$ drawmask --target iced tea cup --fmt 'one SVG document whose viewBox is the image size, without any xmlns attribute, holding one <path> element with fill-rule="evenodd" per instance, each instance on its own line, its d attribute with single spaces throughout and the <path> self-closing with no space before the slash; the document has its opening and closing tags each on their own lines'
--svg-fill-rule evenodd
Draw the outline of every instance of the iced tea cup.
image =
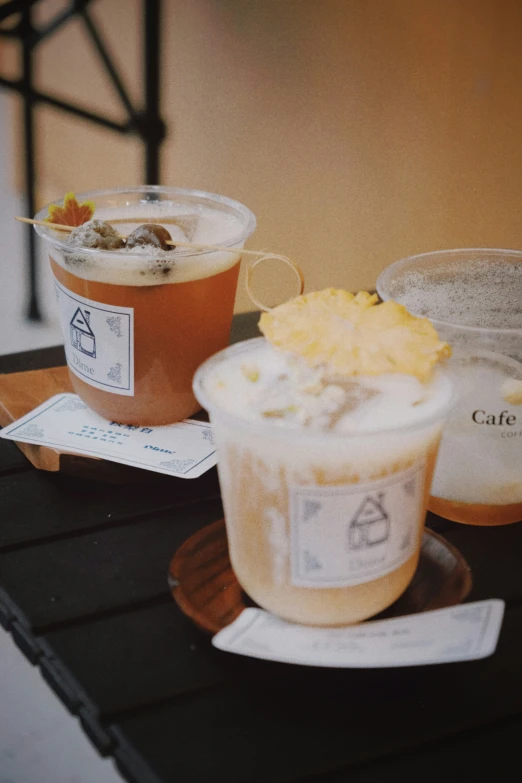
<svg viewBox="0 0 522 783">
<path fill-rule="evenodd" d="M 245 394 L 239 372 L 249 374 L 267 347 L 263 337 L 231 346 L 205 362 L 194 377 L 195 396 L 209 413 L 219 457 L 218 469 L 224 507 L 231 563 L 241 587 L 263 608 L 287 620 L 305 625 L 340 626 L 359 622 L 390 606 L 408 586 L 416 570 L 425 518 L 426 506 L 443 424 L 453 400 L 453 384 L 445 371 L 437 370 L 429 404 L 405 412 L 399 425 L 382 423 L 392 416 L 393 401 L 399 393 L 393 384 L 403 381 L 372 379 L 372 383 L 394 387 L 391 409 L 378 411 L 373 397 L 366 406 L 364 393 L 361 411 L 363 423 L 357 426 L 358 412 L 353 412 L 353 431 L 312 431 L 282 427 L 276 409 L 263 420 L 248 420 L 240 411 Z"/>
<path fill-rule="evenodd" d="M 410 312 L 430 319 L 440 336 L 451 344 L 453 352 L 450 362 L 455 372 L 459 401 L 451 413 L 443 435 L 428 508 L 443 517 L 458 522 L 475 525 L 503 525 L 522 520 L 522 251 L 480 248 L 440 251 L 410 257 L 394 263 L 381 274 L 377 282 L 377 290 L 383 300 L 392 299 L 405 305 Z"/>
<path fill-rule="evenodd" d="M 154 186 L 144 186 L 78 194 L 77 202 L 92 201 L 96 207 L 92 218 L 110 222 L 123 236 L 127 236 L 141 224 L 157 224 L 165 227 L 176 241 L 218 246 L 225 250 L 198 250 L 181 246 L 163 249 L 145 245 L 111 250 L 71 245 L 67 234 L 41 225 L 35 228 L 47 245 L 53 275 L 69 373 L 74 390 L 89 407 L 107 419 L 130 424 L 160 425 L 180 421 L 200 409 L 192 391 L 193 373 L 204 360 L 228 344 L 243 245 L 255 229 L 256 219 L 248 207 L 224 196 L 192 190 Z M 49 213 L 46 207 L 35 218 L 42 221 Z"/>
</svg>

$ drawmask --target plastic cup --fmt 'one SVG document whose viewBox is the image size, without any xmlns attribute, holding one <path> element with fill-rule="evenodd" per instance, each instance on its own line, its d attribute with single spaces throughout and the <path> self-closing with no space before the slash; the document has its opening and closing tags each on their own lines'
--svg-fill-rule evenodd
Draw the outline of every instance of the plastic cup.
<svg viewBox="0 0 522 783">
<path fill-rule="evenodd" d="M 443 436 L 428 507 L 432 511 L 450 520 L 473 525 L 502 525 L 522 520 L 522 252 L 480 248 L 442 251 L 413 256 L 392 264 L 378 277 L 377 290 L 382 299 L 392 299 L 402 303 L 413 313 L 430 319 L 443 339 L 447 340 L 453 348 L 451 364 L 455 372 L 459 401 L 450 415 Z"/>
<path fill-rule="evenodd" d="M 107 419 L 125 423 L 158 425 L 179 421 L 196 412 L 199 407 L 192 393 L 192 381 L 195 370 L 205 359 L 228 344 L 241 257 L 241 249 L 256 227 L 255 216 L 246 206 L 223 196 L 192 190 L 153 186 L 82 193 L 77 196 L 79 203 L 88 200 L 95 202 L 95 218 L 129 220 L 113 224 L 121 234 L 129 234 L 141 223 L 159 223 L 169 229 L 169 218 L 183 218 L 194 231 L 193 241 L 208 245 L 220 245 L 230 250 L 199 250 L 181 247 L 159 253 L 149 246 L 128 250 L 106 250 L 70 247 L 63 232 L 36 225 L 36 230 L 46 243 L 55 280 L 59 312 L 71 382 L 76 392 L 89 407 Z M 35 218 L 43 220 L 49 211 L 46 207 Z"/>
<path fill-rule="evenodd" d="M 452 383 L 447 378 L 446 390 L 432 415 L 409 426 L 348 434 L 287 429 L 265 421 L 253 422 L 231 413 L 214 403 L 211 384 L 213 373 L 230 357 L 241 354 L 246 358 L 264 341 L 260 338 L 234 345 L 206 361 L 195 375 L 194 388 L 197 399 L 209 413 L 219 457 L 218 467 L 232 567 L 242 587 L 261 607 L 287 620 L 307 625 L 340 626 L 364 620 L 392 604 L 409 585 L 417 566 L 428 496 L 444 419 L 452 402 Z"/>
</svg>

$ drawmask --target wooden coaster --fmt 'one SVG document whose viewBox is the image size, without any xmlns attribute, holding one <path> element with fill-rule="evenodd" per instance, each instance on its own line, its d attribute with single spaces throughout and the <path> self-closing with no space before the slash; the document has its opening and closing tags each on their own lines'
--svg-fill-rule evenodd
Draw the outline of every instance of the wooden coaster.
<svg viewBox="0 0 522 783">
<path fill-rule="evenodd" d="M 69 380 L 68 369 L 64 366 L 47 369 L 0 375 L 0 426 L 5 427 L 33 410 L 55 394 L 73 391 Z M 59 471 L 61 452 L 53 448 L 20 442 L 16 442 L 19 448 L 35 467 L 43 470 L 54 471 Z"/>
<path fill-rule="evenodd" d="M 0 426 L 5 427 L 33 410 L 54 395 L 73 391 L 66 365 L 47 369 L 0 375 Z M 15 441 L 17 446 L 36 468 L 55 472 L 59 471 L 88 478 L 92 478 L 112 483 L 127 483 L 131 481 L 150 479 L 150 472 L 99 458 L 71 454 L 60 449 Z"/>
<path fill-rule="evenodd" d="M 220 520 L 204 528 L 189 538 L 176 553 L 170 565 L 168 579 L 172 594 L 180 608 L 202 630 L 215 634 L 234 621 L 247 606 L 256 606 L 240 587 L 230 564 L 226 529 L 224 520 Z M 390 607 L 371 620 L 408 615 L 458 604 L 467 597 L 471 589 L 472 581 L 470 568 L 458 550 L 442 537 L 429 529 L 425 529 L 418 567 L 411 583 L 401 597 Z"/>
</svg>

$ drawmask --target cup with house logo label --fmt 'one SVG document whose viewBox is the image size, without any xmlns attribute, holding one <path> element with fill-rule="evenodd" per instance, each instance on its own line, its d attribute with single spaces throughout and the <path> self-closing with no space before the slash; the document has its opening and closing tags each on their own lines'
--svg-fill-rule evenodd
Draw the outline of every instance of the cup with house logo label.
<svg viewBox="0 0 522 783">
<path fill-rule="evenodd" d="M 444 420 L 453 402 L 453 383 L 442 367 L 422 380 L 405 373 L 341 375 L 338 368 L 327 363 L 310 366 L 300 355 L 273 347 L 266 339 L 260 338 L 231 346 L 205 362 L 195 375 L 194 388 L 199 402 L 208 410 L 219 456 L 218 469 L 224 507 L 231 564 L 241 586 L 262 607 L 287 620 L 307 625 L 338 626 L 359 622 L 390 606 L 409 585 L 417 566 L 429 490 Z M 350 324 L 337 312 L 334 327 L 341 341 Z M 321 338 L 310 315 L 309 323 L 314 347 Z"/>
<path fill-rule="evenodd" d="M 48 246 L 72 387 L 89 407 L 107 419 L 130 424 L 160 425 L 180 421 L 200 409 L 192 392 L 193 373 L 203 360 L 228 344 L 243 244 L 255 229 L 256 221 L 251 211 L 239 202 L 216 194 L 167 187 L 147 186 L 78 194 L 77 203 L 90 202 L 94 210 L 93 218 L 70 234 L 43 226 L 35 227 Z M 223 249 L 194 249 L 183 244 L 212 245 Z M 36 220 L 46 219 L 49 207 L 37 214 Z"/>
<path fill-rule="evenodd" d="M 475 525 L 502 525 L 522 520 L 522 251 L 480 248 L 440 251 L 410 257 L 391 265 L 378 278 L 377 289 L 381 298 L 399 301 L 415 314 L 429 318 L 439 334 L 453 346 L 452 363 L 457 381 L 459 401 L 449 417 L 442 441 L 428 509 L 450 520 Z"/>
</svg>

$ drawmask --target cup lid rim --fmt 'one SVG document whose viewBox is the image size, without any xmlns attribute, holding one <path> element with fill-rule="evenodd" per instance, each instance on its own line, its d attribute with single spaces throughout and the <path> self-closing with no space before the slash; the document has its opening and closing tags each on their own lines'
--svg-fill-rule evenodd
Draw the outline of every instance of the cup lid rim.
<svg viewBox="0 0 522 783">
<path fill-rule="evenodd" d="M 452 248 L 426 252 L 418 254 L 413 254 L 398 260 L 386 267 L 379 275 L 376 282 L 376 290 L 379 296 L 384 301 L 391 300 L 401 302 L 387 293 L 386 289 L 390 276 L 398 270 L 414 262 L 418 261 L 422 263 L 438 256 L 466 256 L 472 253 L 483 255 L 493 254 L 518 257 L 522 264 L 522 250 L 488 247 L 469 247 L 465 248 Z M 461 323 L 423 315 L 408 307 L 408 311 L 413 315 L 420 317 L 427 317 L 436 328 L 445 327 L 471 334 L 484 335 L 489 334 L 511 336 L 522 335 L 522 327 L 487 327 Z"/>
<path fill-rule="evenodd" d="M 164 193 L 168 195 L 182 197 L 189 197 L 226 206 L 237 215 L 243 216 L 245 224 L 241 231 L 219 243 L 222 247 L 230 247 L 241 246 L 255 230 L 257 221 L 253 212 L 239 201 L 219 194 L 195 189 L 172 187 L 156 185 L 143 185 L 137 186 L 88 191 L 75 194 L 78 201 L 91 200 L 102 196 L 147 193 Z M 110 252 L 111 257 L 118 257 L 124 259 L 143 260 L 145 254 L 139 253 L 133 253 L 127 250 L 106 250 L 95 248 L 73 247 L 65 241 L 60 240 L 51 233 L 54 229 L 47 229 L 43 226 L 34 225 L 37 234 L 56 248 L 68 252 L 74 252 L 89 256 L 105 255 Z M 220 251 L 212 250 L 196 250 L 192 248 L 177 248 L 172 251 L 177 256 L 199 256 Z M 35 219 L 42 220 L 47 216 L 49 207 L 54 204 L 63 203 L 63 196 L 44 207 L 35 215 Z"/>
</svg>

